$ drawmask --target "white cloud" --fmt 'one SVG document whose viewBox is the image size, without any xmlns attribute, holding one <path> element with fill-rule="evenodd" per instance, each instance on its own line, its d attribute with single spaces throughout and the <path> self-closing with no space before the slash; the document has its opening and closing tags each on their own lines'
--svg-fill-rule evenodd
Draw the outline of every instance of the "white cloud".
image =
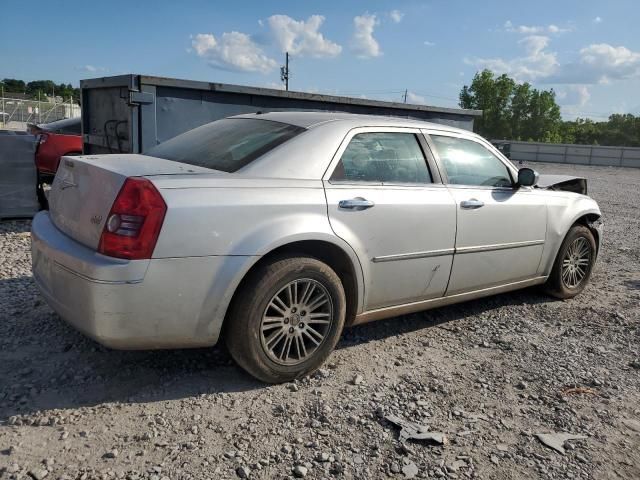
<svg viewBox="0 0 640 480">
<path fill-rule="evenodd" d="M 285 88 L 284 84 L 280 82 L 275 82 L 272 81 L 270 82 L 265 83 L 262 85 L 266 88 L 278 90 L 284 90 Z"/>
<path fill-rule="evenodd" d="M 358 57 L 365 58 L 377 57 L 383 54 L 377 41 L 373 36 L 374 29 L 379 23 L 375 15 L 369 14 L 362 14 L 364 15 L 354 17 L 353 21 L 354 25 L 354 32 L 352 40 L 352 48 Z"/>
<path fill-rule="evenodd" d="M 511 76 L 518 81 L 533 81 L 550 76 L 555 72 L 559 64 L 556 53 L 545 50 L 549 43 L 549 38 L 545 36 L 536 35 L 533 35 L 522 38 L 518 43 L 524 47 L 525 55 L 517 58 L 507 60 L 500 58 L 481 58 L 465 59 L 465 62 L 478 68 L 487 68 L 499 73 L 505 73 Z"/>
<path fill-rule="evenodd" d="M 600 16 L 596 16 L 593 20 L 593 23 L 598 24 L 603 22 L 603 20 Z"/>
<path fill-rule="evenodd" d="M 404 13 L 399 11 L 400 10 L 392 10 L 392 11 L 388 13 L 391 19 L 394 23 L 400 23 L 402 20 L 405 14 Z"/>
<path fill-rule="evenodd" d="M 432 47 L 436 45 L 434 42 L 428 41 L 423 41 L 424 45 L 428 47 Z"/>
<path fill-rule="evenodd" d="M 416 94 L 408 90 L 407 95 L 407 102 L 411 104 L 424 104 L 427 102 L 426 101 L 425 97 Z"/>
<path fill-rule="evenodd" d="M 591 97 L 591 94 L 587 85 L 571 85 L 566 88 L 560 89 L 556 91 L 557 97 L 561 104 L 566 107 L 571 106 L 583 107 L 587 104 Z"/>
<path fill-rule="evenodd" d="M 82 66 L 76 67 L 77 70 L 82 71 L 88 73 L 92 73 L 105 72 L 108 70 L 105 68 L 92 65 L 86 65 Z"/>
<path fill-rule="evenodd" d="M 623 46 L 613 46 L 605 43 L 589 45 L 579 50 L 577 59 L 571 62 L 560 64 L 556 53 L 549 50 L 550 37 L 536 35 L 532 35 L 522 38 L 518 43 L 524 48 L 524 55 L 509 59 L 499 58 L 478 58 L 464 59 L 465 63 L 472 65 L 478 68 L 487 68 L 497 73 L 506 73 L 518 81 L 535 81 L 548 84 L 563 84 L 580 85 L 603 84 L 621 80 L 640 78 L 640 52 L 633 51 Z"/>
<path fill-rule="evenodd" d="M 556 89 L 556 95 L 563 117 L 568 118 L 572 118 L 583 115 L 581 112 L 588 103 L 591 97 L 591 93 L 586 85 L 571 85 L 565 88 Z M 590 116 L 594 116 L 591 113 Z"/>
<path fill-rule="evenodd" d="M 551 24 L 544 26 L 515 25 L 509 20 L 507 20 L 504 25 L 504 28 L 507 32 L 524 34 L 528 35 L 539 34 L 557 34 L 569 32 L 573 29 L 567 28 L 560 27 L 554 24 Z"/>
<path fill-rule="evenodd" d="M 342 50 L 341 46 L 325 38 L 319 31 L 326 17 L 319 15 L 312 15 L 306 21 L 302 20 L 297 21 L 286 15 L 273 15 L 267 20 L 272 33 L 278 45 L 283 51 L 287 51 L 294 55 L 308 55 L 314 57 L 334 57 L 340 54 Z"/>
<path fill-rule="evenodd" d="M 210 66 L 226 70 L 267 73 L 277 67 L 278 63 L 264 54 L 259 46 L 253 41 L 249 35 L 239 32 L 224 32 L 218 41 L 212 34 L 198 34 L 193 37 L 191 45 L 197 55 L 207 61 Z"/>
<path fill-rule="evenodd" d="M 634 52 L 623 46 L 614 47 L 608 44 L 593 44 L 580 50 L 580 63 L 596 78 L 599 83 L 605 83 L 611 80 L 617 80 L 631 78 L 640 77 L 640 52 Z"/>
</svg>

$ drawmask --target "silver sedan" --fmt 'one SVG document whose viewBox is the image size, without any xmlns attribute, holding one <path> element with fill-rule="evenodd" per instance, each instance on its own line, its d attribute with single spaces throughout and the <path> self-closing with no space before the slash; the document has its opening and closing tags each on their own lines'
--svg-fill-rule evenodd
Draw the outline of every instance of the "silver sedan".
<svg viewBox="0 0 640 480">
<path fill-rule="evenodd" d="M 518 169 L 487 141 L 467 131 L 413 120 L 334 113 L 283 112 L 242 115 L 210 123 L 164 142 L 143 155 L 64 156 L 52 186 L 49 211 L 37 214 L 32 225 L 33 276 L 47 302 L 68 322 L 103 345 L 124 349 L 176 348 L 212 346 L 223 336 L 234 359 L 255 377 L 268 382 L 286 381 L 309 374 L 323 363 L 334 348 L 344 327 L 540 284 L 553 296 L 569 299 L 582 291 L 589 280 L 602 240 L 601 213 L 595 201 L 586 195 L 586 181 L 580 178 L 539 176 L 529 168 Z"/>
</svg>

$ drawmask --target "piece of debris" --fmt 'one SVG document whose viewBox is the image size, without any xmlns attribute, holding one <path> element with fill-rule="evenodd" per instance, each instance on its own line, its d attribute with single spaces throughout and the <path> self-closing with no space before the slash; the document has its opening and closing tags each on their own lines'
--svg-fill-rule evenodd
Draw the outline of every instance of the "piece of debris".
<svg viewBox="0 0 640 480">
<path fill-rule="evenodd" d="M 562 454 L 565 454 L 564 443 L 570 440 L 575 440 L 586 439 L 587 437 L 583 435 L 578 435 L 563 433 L 558 433 L 544 434 L 540 433 L 535 435 L 542 443 L 551 448 Z"/>
<path fill-rule="evenodd" d="M 117 449 L 113 449 L 110 451 L 106 452 L 103 456 L 103 458 L 112 459 L 117 458 L 119 454 L 119 453 Z"/>
<path fill-rule="evenodd" d="M 403 466 L 402 468 L 402 472 L 404 475 L 406 479 L 411 479 L 415 477 L 419 472 L 418 468 L 415 464 L 414 462 L 410 461 L 410 462 Z"/>
<path fill-rule="evenodd" d="M 358 374 L 353 378 L 352 382 L 354 385 L 358 385 L 362 383 L 364 379 L 363 376 Z"/>
<path fill-rule="evenodd" d="M 429 431 L 427 426 L 422 425 L 405 420 L 395 415 L 390 414 L 383 418 L 401 428 L 399 438 L 400 443 L 405 443 L 408 439 L 421 440 L 429 440 L 441 445 L 447 444 L 448 440 L 444 433 L 440 432 L 435 432 Z"/>
<path fill-rule="evenodd" d="M 598 395 L 597 391 L 590 388 L 584 387 L 575 387 L 571 388 L 568 388 L 562 391 L 563 396 L 564 395 L 577 394 L 583 394 Z"/>
<path fill-rule="evenodd" d="M 30 476 L 35 480 L 41 480 L 45 478 L 49 473 L 46 469 L 42 468 L 42 469 L 29 470 L 28 474 Z"/>
<path fill-rule="evenodd" d="M 630 429 L 636 432 L 640 432 L 640 421 L 635 420 L 631 419 L 622 419 L 622 423 Z"/>
<path fill-rule="evenodd" d="M 293 469 L 293 473 L 295 477 L 299 478 L 303 478 L 307 475 L 308 471 L 308 469 L 304 466 L 300 465 L 296 465 Z"/>
<path fill-rule="evenodd" d="M 244 479 L 248 478 L 251 473 L 251 471 L 248 467 L 244 466 L 241 466 L 236 469 L 236 473 L 239 478 Z"/>
</svg>

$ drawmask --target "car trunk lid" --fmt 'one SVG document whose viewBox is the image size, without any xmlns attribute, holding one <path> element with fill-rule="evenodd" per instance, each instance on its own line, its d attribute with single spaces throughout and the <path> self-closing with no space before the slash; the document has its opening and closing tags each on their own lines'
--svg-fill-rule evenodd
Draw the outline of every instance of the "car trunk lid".
<svg viewBox="0 0 640 480">
<path fill-rule="evenodd" d="M 148 156 L 133 154 L 118 154 L 116 155 L 63 157 L 51 189 L 49 197 L 50 215 L 57 228 L 75 240 L 90 248 L 97 249 L 110 210 L 127 177 L 136 177 L 162 175 L 213 173 L 212 170 Z"/>
</svg>

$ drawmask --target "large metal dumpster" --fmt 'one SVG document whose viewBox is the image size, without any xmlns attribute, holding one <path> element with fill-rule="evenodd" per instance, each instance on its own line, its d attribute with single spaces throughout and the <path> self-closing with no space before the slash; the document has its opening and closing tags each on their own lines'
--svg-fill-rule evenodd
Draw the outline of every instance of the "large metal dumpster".
<svg viewBox="0 0 640 480">
<path fill-rule="evenodd" d="M 163 141 L 206 123 L 232 115 L 259 111 L 304 110 L 338 111 L 415 118 L 459 127 L 472 130 L 474 117 L 481 115 L 480 111 L 455 109 L 370 100 L 359 98 L 342 97 L 271 89 L 128 74 L 124 75 L 84 80 L 80 81 L 82 100 L 82 121 L 84 154 L 115 153 L 121 152 L 140 153 Z"/>
</svg>

